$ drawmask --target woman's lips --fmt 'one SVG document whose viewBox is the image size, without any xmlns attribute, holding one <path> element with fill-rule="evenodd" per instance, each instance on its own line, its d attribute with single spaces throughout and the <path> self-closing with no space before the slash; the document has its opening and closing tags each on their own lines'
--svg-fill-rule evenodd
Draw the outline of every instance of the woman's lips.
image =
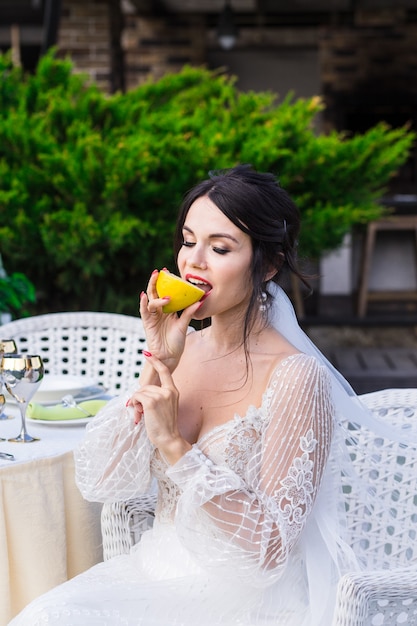
<svg viewBox="0 0 417 626">
<path fill-rule="evenodd" d="M 211 283 L 210 283 L 206 280 L 200 276 L 195 275 L 191 274 L 187 274 L 184 279 L 191 284 L 192 284 L 200 288 L 205 291 L 206 296 L 211 291 L 212 287 Z M 206 297 L 204 296 L 203 295 L 202 300 Z"/>
</svg>

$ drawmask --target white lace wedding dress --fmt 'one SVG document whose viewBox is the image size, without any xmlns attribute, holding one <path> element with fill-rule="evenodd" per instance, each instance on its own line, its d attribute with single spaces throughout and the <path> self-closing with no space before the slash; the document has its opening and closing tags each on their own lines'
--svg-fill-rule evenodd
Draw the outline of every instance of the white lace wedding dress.
<svg viewBox="0 0 417 626">
<path fill-rule="evenodd" d="M 177 464 L 169 467 L 149 442 L 143 424 L 134 425 L 131 410 L 124 407 L 128 395 L 113 400 L 88 424 L 84 441 L 76 453 L 77 482 L 86 499 L 102 502 L 129 499 L 147 491 L 154 476 L 158 483 L 158 503 L 154 528 L 146 532 L 130 553 L 99 564 L 35 600 L 11 622 L 9 626 L 218 626 L 323 626 L 330 624 L 336 582 L 344 566 L 355 567 L 353 557 L 341 539 L 337 522 L 338 488 L 328 458 L 337 458 L 344 447 L 339 445 L 328 370 L 313 356 L 295 354 L 278 365 L 272 376 L 260 407 L 249 406 L 245 416 L 233 415 L 229 421 L 203 436 Z"/>
</svg>

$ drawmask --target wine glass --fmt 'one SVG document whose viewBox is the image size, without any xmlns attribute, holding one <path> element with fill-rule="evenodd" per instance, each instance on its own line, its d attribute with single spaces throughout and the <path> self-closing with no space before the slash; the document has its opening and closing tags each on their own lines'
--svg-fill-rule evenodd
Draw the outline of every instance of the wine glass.
<svg viewBox="0 0 417 626">
<path fill-rule="evenodd" d="M 5 404 L 6 400 L 4 394 L 1 393 L 0 396 L 0 410 L 2 413 L 3 415 L 3 408 Z M 5 441 L 5 438 L 1 437 L 0 436 L 0 441 Z M 6 418 L 1 418 L 3 419 L 7 419 L 7 415 Z"/>
<path fill-rule="evenodd" d="M 0 375 L 5 385 L 7 390 L 17 402 L 21 416 L 21 432 L 15 437 L 8 440 L 14 442 L 31 442 L 39 440 L 28 434 L 26 428 L 26 411 L 28 403 L 39 387 L 42 381 L 44 374 L 44 367 L 41 356 L 37 355 L 17 354 L 3 354 L 0 363 Z"/>
<path fill-rule="evenodd" d="M 17 353 L 17 347 L 15 341 L 12 339 L 0 339 L 0 359 L 4 353 Z M 4 394 L 1 393 L 0 396 L 3 396 L 4 401 L 2 403 L 0 400 L 0 420 L 11 419 L 14 417 L 12 416 L 8 416 L 3 410 L 5 403 L 5 399 Z M 2 390 L 2 382 L 0 379 L 0 393 Z"/>
</svg>

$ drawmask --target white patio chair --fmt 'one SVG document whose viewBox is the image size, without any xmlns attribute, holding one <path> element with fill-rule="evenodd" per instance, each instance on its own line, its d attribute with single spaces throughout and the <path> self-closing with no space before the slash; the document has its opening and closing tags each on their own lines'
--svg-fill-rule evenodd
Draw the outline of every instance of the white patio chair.
<svg viewBox="0 0 417 626">
<path fill-rule="evenodd" d="M 349 487 L 348 477 L 343 477 L 351 545 L 364 566 L 364 572 L 343 575 L 339 583 L 335 610 L 331 626 L 392 626 L 400 624 L 417 626 L 417 451 L 412 448 L 407 448 L 352 426 L 352 432 L 357 438 L 359 445 L 353 461 L 358 472 L 377 494 L 378 510 L 369 511 L 364 502 L 356 501 Z M 141 533 L 151 525 L 156 496 L 151 494 L 128 502 L 103 505 L 102 524 L 104 555 L 106 559 L 121 553 L 127 553 L 140 538 Z M 378 418 L 391 423 L 417 426 L 417 389 L 389 389 L 362 395 L 362 399 Z M 368 462 L 371 457 L 376 464 Z"/>
<path fill-rule="evenodd" d="M 375 490 L 375 506 L 370 510 L 365 502 L 355 498 L 349 486 L 348 476 L 343 478 L 350 538 L 350 543 L 365 569 L 362 573 L 345 574 L 339 582 L 336 605 L 332 626 L 395 626 L 400 624 L 409 626 L 417 624 L 417 449 L 405 447 L 381 437 L 375 437 L 368 430 L 352 427 L 352 433 L 358 441 L 354 463 L 356 470 L 371 490 Z M 415 432 L 417 427 L 417 388 L 407 389 L 388 389 L 362 395 L 361 398 L 379 419 L 395 425 L 406 425 Z"/>
<path fill-rule="evenodd" d="M 19 319 L 0 326 L 0 338 L 15 339 L 19 352 L 26 353 L 41 354 L 45 365 L 45 372 L 56 375 L 66 374 L 71 375 L 84 375 L 95 379 L 107 389 L 109 394 L 117 395 L 121 388 L 129 387 L 139 375 L 143 362 L 142 351 L 145 347 L 145 336 L 141 320 L 137 317 L 119 314 L 102 312 L 64 312 L 46 314 Z"/>
</svg>

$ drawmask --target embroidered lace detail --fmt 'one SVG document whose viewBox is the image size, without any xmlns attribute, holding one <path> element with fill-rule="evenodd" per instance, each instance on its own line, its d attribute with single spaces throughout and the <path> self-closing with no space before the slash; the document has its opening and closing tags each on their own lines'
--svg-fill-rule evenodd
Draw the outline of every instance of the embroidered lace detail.
<svg viewBox="0 0 417 626">
<path fill-rule="evenodd" d="M 300 437 L 300 447 L 302 452 L 301 456 L 294 458 L 287 476 L 281 481 L 282 487 L 276 491 L 275 496 L 278 505 L 282 511 L 284 519 L 288 527 L 287 532 L 287 537 L 296 536 L 299 532 L 299 527 L 303 525 L 312 508 L 314 491 L 313 478 L 313 462 L 310 457 L 317 445 L 317 440 L 314 436 L 313 430 L 309 429 L 304 437 Z"/>
<path fill-rule="evenodd" d="M 158 482 L 158 499 L 156 511 L 156 515 L 160 521 L 171 521 L 174 519 L 178 500 L 181 492 L 177 485 L 172 480 L 166 476 L 167 463 L 155 452 L 151 461 L 151 469 L 152 473 L 156 478 Z"/>
<path fill-rule="evenodd" d="M 295 354 L 288 357 L 282 361 L 278 369 L 274 374 L 271 379 L 263 395 L 263 399 L 262 406 L 266 408 L 264 408 L 265 414 L 271 416 L 269 412 L 270 410 L 271 404 L 276 393 L 277 388 L 281 383 L 279 372 L 284 369 L 290 365 L 293 360 L 297 361 L 301 355 Z"/>
<path fill-rule="evenodd" d="M 226 434 L 225 459 L 225 463 L 242 478 L 244 478 L 246 469 L 249 461 L 253 455 L 254 447 L 260 438 L 263 426 L 264 419 L 262 411 L 254 406 L 250 406 L 246 415 L 244 418 L 236 416 L 231 429 Z"/>
</svg>

